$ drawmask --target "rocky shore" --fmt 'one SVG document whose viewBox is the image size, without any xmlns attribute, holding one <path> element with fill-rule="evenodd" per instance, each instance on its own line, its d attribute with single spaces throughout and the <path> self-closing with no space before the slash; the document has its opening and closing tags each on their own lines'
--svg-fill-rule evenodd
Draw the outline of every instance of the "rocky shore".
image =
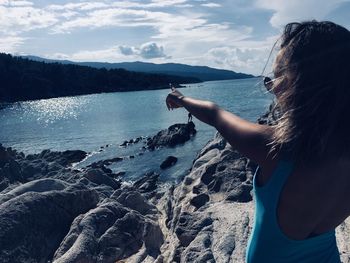
<svg viewBox="0 0 350 263">
<path fill-rule="evenodd" d="M 100 162 L 78 170 L 71 165 L 86 158 L 86 152 L 78 151 L 54 152 L 47 150 L 35 155 L 26 155 L 10 148 L 0 147 L 0 262 L 50 262 L 57 263 L 80 262 L 226 262 L 243 263 L 247 241 L 251 231 L 254 212 L 254 205 L 252 193 L 252 179 L 256 165 L 232 149 L 230 145 L 217 133 L 198 154 L 193 163 L 191 170 L 178 185 L 163 188 L 158 179 L 159 173 L 148 173 L 132 184 L 126 184 L 121 175 L 115 174 L 107 167 L 109 163 L 121 161 L 118 157 Z M 195 134 L 194 124 L 178 124 L 170 127 L 145 142 L 149 150 L 155 150 L 159 147 L 172 147 L 177 144 L 184 143 Z M 348 234 L 350 229 L 350 220 L 347 220 L 337 228 L 337 240 L 343 263 L 350 262 L 350 239 Z M 273 115 L 269 113 L 259 119 L 259 123 L 273 122 Z M 177 162 L 169 157 L 170 166 Z"/>
</svg>

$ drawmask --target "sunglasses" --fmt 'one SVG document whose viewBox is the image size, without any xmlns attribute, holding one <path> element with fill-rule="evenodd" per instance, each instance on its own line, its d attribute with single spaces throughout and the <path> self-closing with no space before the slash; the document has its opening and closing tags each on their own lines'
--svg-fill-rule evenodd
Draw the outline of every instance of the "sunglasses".
<svg viewBox="0 0 350 263">
<path fill-rule="evenodd" d="M 264 76 L 263 82 L 266 89 L 267 89 L 270 93 L 273 87 L 274 82 L 282 78 L 283 77 L 271 78 L 266 76 L 265 78 Z"/>
</svg>

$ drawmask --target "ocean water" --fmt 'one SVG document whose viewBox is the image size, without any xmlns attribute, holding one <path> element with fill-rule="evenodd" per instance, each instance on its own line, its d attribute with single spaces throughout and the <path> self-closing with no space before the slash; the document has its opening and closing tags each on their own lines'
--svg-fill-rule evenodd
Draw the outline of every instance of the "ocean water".
<svg viewBox="0 0 350 263">
<path fill-rule="evenodd" d="M 175 123 L 187 123 L 187 111 L 181 108 L 169 112 L 165 103 L 165 99 L 170 90 L 153 90 L 118 93 L 108 93 L 13 103 L 0 110 L 0 143 L 8 147 L 12 147 L 25 153 L 37 153 L 45 149 L 58 150 L 58 151 L 79 149 L 89 152 L 88 158 L 75 166 L 80 168 L 94 161 L 120 156 L 126 158 L 122 162 L 114 163 L 109 167 L 115 172 L 125 171 L 125 180 L 135 180 L 147 172 L 154 171 L 160 173 L 161 181 L 175 181 L 186 174 L 198 152 L 215 134 L 216 129 L 192 117 L 198 132 L 192 139 L 181 146 L 173 148 L 165 148 L 151 152 L 141 150 L 143 144 L 141 142 L 125 148 L 118 146 L 125 140 L 129 140 L 141 136 L 151 136 Z M 184 94 L 194 98 L 213 101 L 223 108 L 249 120 L 254 121 L 267 110 L 272 100 L 272 96 L 266 92 L 262 86 L 261 77 L 251 79 L 237 80 L 213 81 L 188 85 L 178 90 Z M 162 171 L 159 167 L 160 163 L 169 155 L 177 156 L 178 162 L 172 168 Z M 130 158 L 131 154 L 135 158 Z"/>
</svg>

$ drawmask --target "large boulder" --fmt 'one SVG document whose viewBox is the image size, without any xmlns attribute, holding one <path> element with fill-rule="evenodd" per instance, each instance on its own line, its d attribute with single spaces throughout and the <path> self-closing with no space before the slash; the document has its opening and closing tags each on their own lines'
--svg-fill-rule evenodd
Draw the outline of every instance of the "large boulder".
<svg viewBox="0 0 350 263">
<path fill-rule="evenodd" d="M 186 141 L 190 140 L 191 136 L 195 135 L 196 131 L 194 123 L 192 121 L 186 124 L 176 124 L 172 125 L 167 129 L 161 131 L 156 134 L 153 138 L 149 138 L 147 142 L 147 147 L 152 150 L 157 148 L 161 146 L 172 147 L 176 146 L 177 145 L 185 143 Z"/>
<path fill-rule="evenodd" d="M 174 252 L 165 254 L 167 262 L 245 262 L 245 249 L 251 227 L 250 219 L 253 215 L 252 198 L 252 176 L 257 166 L 235 151 L 218 132 L 214 138 L 201 150 L 193 163 L 191 171 L 175 189 L 170 189 L 157 204 L 158 208 L 164 211 L 168 239 L 164 242 L 162 250 L 166 251 L 170 250 Z"/>
<path fill-rule="evenodd" d="M 155 260 L 160 253 L 160 248 L 163 241 L 163 235 L 157 223 L 152 217 L 148 217 L 146 212 L 143 216 L 137 211 L 125 206 L 113 199 L 106 199 L 105 202 L 95 209 L 88 212 L 87 214 L 78 216 L 73 223 L 69 232 L 54 255 L 54 263 L 71 263 L 75 262 L 94 263 L 99 262 L 103 263 L 114 262 L 127 258 L 137 253 L 142 247 L 144 250 L 144 257 L 149 256 Z"/>
<path fill-rule="evenodd" d="M 20 194 L 4 202 L 0 206 L 0 262 L 8 263 L 23 262 L 46 262 L 52 259 L 53 254 L 69 230 L 71 224 L 75 217 L 82 213 L 84 213 L 96 206 L 98 199 L 96 192 L 88 189 L 81 185 L 80 185 L 60 191 L 36 192 L 31 191 Z M 19 192 L 23 192 L 22 188 Z"/>
<path fill-rule="evenodd" d="M 18 186 L 12 190 L 4 194 L 0 194 L 0 204 L 1 204 L 15 197 L 25 193 L 28 192 L 46 192 L 56 190 L 63 190 L 68 187 L 69 187 L 69 184 L 61 180 L 46 178 L 45 179 L 41 179 L 32 181 Z"/>
<path fill-rule="evenodd" d="M 44 150 L 38 154 L 31 154 L 26 156 L 22 153 L 12 149 L 11 147 L 5 148 L 0 143 L 0 191 L 2 191 L 13 184 L 22 183 L 48 177 L 52 178 L 68 180 L 72 176 L 72 171 L 70 168 L 71 164 L 82 160 L 87 156 L 86 152 L 79 150 L 69 150 L 61 152 L 55 152 L 48 150 Z"/>
</svg>

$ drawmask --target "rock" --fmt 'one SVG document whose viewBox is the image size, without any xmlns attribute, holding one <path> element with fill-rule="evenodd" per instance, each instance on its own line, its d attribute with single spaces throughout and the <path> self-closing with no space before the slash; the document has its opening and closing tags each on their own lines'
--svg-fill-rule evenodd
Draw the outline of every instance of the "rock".
<svg viewBox="0 0 350 263">
<path fill-rule="evenodd" d="M 250 193 L 253 188 L 252 185 L 250 185 L 242 184 L 241 187 L 232 190 L 226 198 L 226 200 L 230 201 L 241 202 L 247 202 L 252 201 L 252 197 L 251 193 Z"/>
<path fill-rule="evenodd" d="M 182 257 L 184 260 L 184 262 L 193 262 L 214 263 L 216 262 L 214 258 L 213 253 L 211 250 L 212 240 L 211 242 L 212 236 L 212 231 L 210 227 L 208 228 L 204 228 L 189 245 L 182 253 Z"/>
<path fill-rule="evenodd" d="M 59 164 L 63 166 L 67 166 L 73 163 L 79 162 L 83 160 L 87 155 L 88 154 L 84 151 L 78 150 L 69 150 L 61 152 L 52 152 L 49 150 L 45 150 L 38 154 L 33 155 L 29 155 L 26 157 L 30 160 L 37 159 L 43 159 L 48 162 L 50 162 L 54 161 Z"/>
<path fill-rule="evenodd" d="M 74 218 L 80 214 L 84 213 L 95 206 L 98 200 L 96 193 L 81 186 L 78 189 L 61 191 L 51 191 L 42 193 L 34 192 L 26 192 L 5 202 L 0 205 L 0 254 L 1 262 L 46 262 L 51 260 L 52 256 L 69 229 Z"/>
<path fill-rule="evenodd" d="M 45 178 L 46 179 L 35 180 L 21 185 L 10 191 L 5 194 L 0 195 L 0 204 L 1 204 L 15 197 L 25 193 L 28 192 L 46 192 L 56 190 L 63 190 L 69 186 L 69 184 L 61 180 Z"/>
<path fill-rule="evenodd" d="M 282 115 L 282 112 L 278 105 L 277 105 L 275 101 L 271 104 L 270 103 L 269 109 L 266 113 L 259 117 L 257 121 L 259 124 L 276 125 L 278 121 Z"/>
<path fill-rule="evenodd" d="M 120 171 L 111 175 L 115 178 L 116 178 L 120 177 L 126 174 L 126 171 Z"/>
<path fill-rule="evenodd" d="M 134 182 L 133 186 L 138 189 L 141 193 L 145 193 L 153 191 L 157 189 L 157 184 L 159 176 L 159 174 L 152 172 L 148 172 L 150 173 L 146 173 L 145 176 L 135 182 Z"/>
<path fill-rule="evenodd" d="M 168 129 L 160 131 L 157 135 L 155 135 L 152 139 L 148 138 L 147 143 L 147 147 L 151 150 L 153 150 L 161 146 L 172 147 L 176 146 L 176 145 L 184 143 L 189 140 L 192 136 L 196 134 L 195 126 L 193 122 L 190 122 L 186 124 L 177 124 L 171 125 Z"/>
<path fill-rule="evenodd" d="M 205 191 L 206 189 L 205 185 L 203 183 L 199 183 L 199 184 L 193 186 L 192 191 L 192 193 L 197 194 L 199 194 Z"/>
<path fill-rule="evenodd" d="M 121 183 L 111 178 L 102 171 L 104 170 L 98 169 L 89 169 L 83 176 L 92 182 L 101 185 L 99 184 L 104 184 L 109 186 L 113 188 L 113 189 L 117 189 L 120 188 Z"/>
<path fill-rule="evenodd" d="M 145 252 L 155 258 L 160 254 L 160 247 L 163 242 L 163 235 L 159 227 L 155 222 L 144 216 L 134 211 L 124 207 L 118 201 L 108 200 L 100 206 L 84 215 L 81 215 L 75 219 L 69 232 L 54 255 L 54 263 L 82 262 L 86 263 L 93 262 L 115 262 L 126 258 L 138 252 L 143 247 L 145 247 Z"/>
<path fill-rule="evenodd" d="M 127 146 L 128 142 L 129 141 L 125 141 L 121 144 L 119 145 L 123 147 Z"/>
<path fill-rule="evenodd" d="M 143 215 L 156 213 L 157 211 L 156 207 L 148 202 L 145 196 L 144 196 L 140 193 L 139 192 L 134 190 L 129 190 L 121 189 L 116 191 L 115 191 L 111 197 L 111 198 L 116 200 L 120 203 L 124 205 L 124 206 L 134 210 L 137 211 Z"/>
<path fill-rule="evenodd" d="M 107 171 L 107 169 L 111 171 L 107 173 L 109 173 L 113 172 L 108 168 L 104 167 L 110 165 L 115 162 L 119 162 L 123 160 L 123 158 L 121 157 L 116 157 L 114 158 L 102 160 L 95 162 L 94 162 L 86 167 L 91 168 L 99 168 L 104 170 Z"/>
<path fill-rule="evenodd" d="M 169 156 L 161 163 L 160 167 L 161 169 L 165 169 L 170 167 L 176 164 L 176 163 L 178 159 L 174 156 Z"/>
<path fill-rule="evenodd" d="M 184 180 L 184 184 L 187 185 L 191 185 L 193 183 L 193 179 L 189 177 L 185 177 Z"/>
<path fill-rule="evenodd" d="M 202 215 L 198 213 L 189 213 L 185 212 L 180 215 L 180 216 L 177 224 L 175 230 L 175 232 L 180 242 L 181 246 L 183 246 L 187 247 L 195 238 L 200 231 L 204 228 L 211 225 L 214 221 L 208 216 Z"/>
<path fill-rule="evenodd" d="M 251 200 L 251 179 L 257 165 L 255 165 L 232 149 L 230 145 L 217 133 L 212 141 L 205 146 L 194 161 L 190 172 L 174 190 L 165 194 L 159 202 L 167 217 L 165 221 L 169 233 L 174 233 L 169 235 L 164 244 L 164 249 L 174 251 L 169 257 L 169 262 L 238 262 L 243 263 L 245 259 L 245 249 L 251 225 L 249 218 L 244 226 L 238 227 L 246 216 L 245 213 L 253 215 Z M 233 227 L 231 235 L 224 239 L 228 232 L 229 225 Z M 171 246 L 166 243 L 171 243 L 174 238 L 178 242 Z M 234 243 L 227 244 L 228 240 Z"/>
<path fill-rule="evenodd" d="M 197 209 L 201 207 L 206 204 L 209 200 L 209 196 L 207 194 L 203 193 L 201 194 L 200 194 L 196 196 L 191 199 L 190 204 L 196 207 Z"/>
</svg>

